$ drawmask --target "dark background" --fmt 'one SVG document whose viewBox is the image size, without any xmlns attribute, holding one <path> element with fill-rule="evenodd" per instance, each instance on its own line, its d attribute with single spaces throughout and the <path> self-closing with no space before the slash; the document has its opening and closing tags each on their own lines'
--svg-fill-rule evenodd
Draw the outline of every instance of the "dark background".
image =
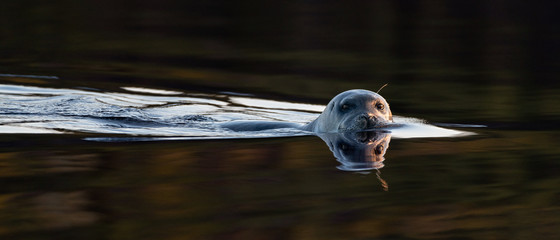
<svg viewBox="0 0 560 240">
<path fill-rule="evenodd" d="M 8 1 L 0 10 L 0 73 L 56 75 L 62 78 L 58 82 L 64 86 L 99 85 L 107 87 L 129 84 L 209 91 L 224 90 L 266 94 L 270 97 L 303 100 L 323 103 L 339 92 L 353 88 L 379 89 L 385 82 L 390 85 L 382 91 L 397 113 L 404 113 L 439 121 L 463 119 L 467 122 L 507 122 L 552 121 L 558 119 L 557 99 L 560 31 L 560 18 L 556 12 L 560 4 L 553 1 L 536 4 L 524 1 L 293 1 L 274 2 L 253 1 Z"/>
</svg>

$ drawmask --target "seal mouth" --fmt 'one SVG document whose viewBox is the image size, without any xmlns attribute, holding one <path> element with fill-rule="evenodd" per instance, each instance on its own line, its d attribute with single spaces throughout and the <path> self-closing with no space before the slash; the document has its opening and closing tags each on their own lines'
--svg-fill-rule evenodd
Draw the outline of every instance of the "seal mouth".
<svg viewBox="0 0 560 240">
<path fill-rule="evenodd" d="M 382 118 L 375 116 L 364 114 L 361 115 L 351 120 L 349 120 L 350 124 L 343 124 L 339 126 L 339 131 L 359 131 L 371 129 L 376 129 L 388 126 L 390 122 Z"/>
</svg>

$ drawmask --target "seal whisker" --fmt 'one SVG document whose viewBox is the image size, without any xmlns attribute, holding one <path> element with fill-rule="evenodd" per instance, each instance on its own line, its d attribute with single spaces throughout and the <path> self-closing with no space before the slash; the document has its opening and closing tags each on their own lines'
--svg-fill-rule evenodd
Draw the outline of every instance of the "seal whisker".
<svg viewBox="0 0 560 240">
<path fill-rule="evenodd" d="M 382 89 L 388 85 L 388 83 L 385 83 L 383 86 L 378 89 L 376 93 L 379 93 Z"/>
</svg>

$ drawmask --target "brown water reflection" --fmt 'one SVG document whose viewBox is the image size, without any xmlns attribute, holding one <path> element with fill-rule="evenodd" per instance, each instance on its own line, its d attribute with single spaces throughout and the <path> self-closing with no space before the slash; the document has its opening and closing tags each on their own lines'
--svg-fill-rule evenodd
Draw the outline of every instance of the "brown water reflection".
<svg viewBox="0 0 560 240">
<path fill-rule="evenodd" d="M 511 236 L 543 236 L 553 238 L 560 236 L 557 199 L 560 180 L 555 172 L 558 167 L 551 159 L 558 154 L 536 143 L 520 149 L 517 144 L 543 135 L 537 132 L 524 135 L 512 133 L 505 142 L 489 142 L 487 138 L 474 137 L 463 141 L 432 140 L 428 141 L 394 141 L 388 153 L 383 175 L 391 184 L 390 190 L 385 192 L 374 174 L 364 175 L 338 171 L 333 157 L 324 142 L 313 136 L 287 139 L 124 143 L 89 143 L 68 136 L 49 144 L 44 141 L 46 137 L 29 138 L 24 144 L 33 145 L 33 149 L 16 146 L 24 143 L 3 138 L 4 147 L 15 143 L 16 147 L 2 148 L 1 201 L 2 228 L 0 234 L 15 238 L 39 238 L 47 234 L 66 238 L 119 239 L 159 237 L 165 239 L 179 238 L 196 239 L 229 238 L 283 239 L 319 238 L 323 239 L 356 238 L 450 238 L 507 239 Z M 455 154 L 451 149 L 461 149 L 461 154 Z"/>
</svg>

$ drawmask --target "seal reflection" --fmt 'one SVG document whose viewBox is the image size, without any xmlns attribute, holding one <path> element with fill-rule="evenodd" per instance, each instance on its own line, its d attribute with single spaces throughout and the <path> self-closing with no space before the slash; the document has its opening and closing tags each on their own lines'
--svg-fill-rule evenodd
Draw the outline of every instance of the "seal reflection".
<svg viewBox="0 0 560 240">
<path fill-rule="evenodd" d="M 388 185 L 380 176 L 379 168 L 380 169 L 384 167 L 384 156 L 388 148 L 391 137 L 391 133 L 388 131 L 373 131 L 346 132 L 334 133 L 317 134 L 328 146 L 333 153 L 337 161 L 341 163 L 337 168 L 344 171 L 367 172 L 374 170 L 376 170 L 376 174 L 383 186 L 384 190 L 388 191 Z"/>
</svg>

